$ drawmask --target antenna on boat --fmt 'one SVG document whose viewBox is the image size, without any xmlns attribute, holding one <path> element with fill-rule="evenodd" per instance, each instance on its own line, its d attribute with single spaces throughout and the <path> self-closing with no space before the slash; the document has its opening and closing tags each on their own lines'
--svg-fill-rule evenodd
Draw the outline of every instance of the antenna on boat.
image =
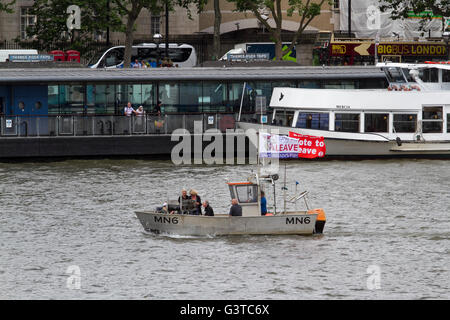
<svg viewBox="0 0 450 320">
<path fill-rule="evenodd" d="M 286 213 L 286 189 L 287 191 L 286 182 L 286 178 L 287 180 L 286 173 L 286 163 L 285 161 L 284 172 L 284 185 L 282 189 L 283 189 L 284 208 L 284 213 Z"/>
</svg>

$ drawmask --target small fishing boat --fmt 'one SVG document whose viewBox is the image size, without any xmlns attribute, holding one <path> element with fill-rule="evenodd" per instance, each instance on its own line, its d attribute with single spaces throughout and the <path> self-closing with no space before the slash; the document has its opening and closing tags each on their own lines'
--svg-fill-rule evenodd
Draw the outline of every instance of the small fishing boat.
<svg viewBox="0 0 450 320">
<path fill-rule="evenodd" d="M 177 200 L 167 202 L 165 206 L 151 211 L 139 211 L 135 213 L 146 231 L 158 234 L 167 234 L 189 236 L 215 236 L 238 235 L 309 235 L 322 233 L 326 220 L 324 209 L 311 209 L 308 199 L 308 192 L 304 191 L 288 200 L 285 198 L 284 210 L 277 211 L 274 201 L 273 212 L 261 216 L 261 183 L 266 182 L 272 184 L 275 193 L 275 182 L 278 178 L 278 174 L 266 175 L 252 174 L 245 182 L 227 182 L 232 199 L 237 199 L 238 203 L 242 208 L 242 216 L 230 216 L 226 214 L 217 214 L 213 216 L 194 215 L 190 214 L 195 206 L 187 201 L 183 201 L 180 206 Z M 286 211 L 286 202 L 295 203 L 303 198 L 307 210 L 291 211 Z"/>
</svg>

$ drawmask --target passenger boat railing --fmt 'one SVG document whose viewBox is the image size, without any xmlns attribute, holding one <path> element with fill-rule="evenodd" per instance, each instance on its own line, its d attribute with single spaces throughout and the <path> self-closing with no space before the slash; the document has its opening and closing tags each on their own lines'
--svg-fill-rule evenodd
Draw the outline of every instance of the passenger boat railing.
<svg viewBox="0 0 450 320">
<path fill-rule="evenodd" d="M 26 115 L 0 116 L 0 137 L 4 138 L 15 137 L 61 136 L 65 137 L 72 136 L 119 136 L 142 135 L 152 135 L 171 134 L 178 129 L 184 129 L 191 133 L 203 133 L 210 129 L 217 129 L 224 133 L 228 129 L 236 129 L 236 114 L 232 113 L 202 113 L 198 114 L 165 114 L 160 116 L 153 114 L 146 114 L 141 116 L 103 115 L 68 114 L 52 115 Z"/>
</svg>

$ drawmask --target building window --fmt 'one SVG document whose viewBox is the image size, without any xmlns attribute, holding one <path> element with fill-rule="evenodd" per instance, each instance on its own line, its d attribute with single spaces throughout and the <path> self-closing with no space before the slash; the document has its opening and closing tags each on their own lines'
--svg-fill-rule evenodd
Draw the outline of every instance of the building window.
<svg viewBox="0 0 450 320">
<path fill-rule="evenodd" d="M 333 0 L 334 9 L 339 9 L 340 7 L 339 0 Z"/>
<path fill-rule="evenodd" d="M 401 133 L 413 133 L 416 131 L 417 115 L 415 114 L 394 114 L 393 117 L 393 124 L 394 132 Z"/>
<path fill-rule="evenodd" d="M 335 115 L 335 131 L 350 132 L 359 132 L 360 114 L 346 113 L 338 113 L 336 114 Z"/>
<path fill-rule="evenodd" d="M 389 115 L 387 114 L 365 114 L 365 132 L 388 132 L 388 121 Z"/>
<path fill-rule="evenodd" d="M 36 19 L 37 21 L 36 15 L 33 15 L 29 12 L 31 12 L 31 7 L 25 7 L 21 8 L 21 26 L 20 24 L 21 39 L 28 39 L 27 32 L 27 28 L 36 24 Z"/>
<path fill-rule="evenodd" d="M 423 109 L 422 120 L 422 132 L 425 133 L 442 133 L 443 127 L 443 116 L 442 107 L 424 107 Z"/>
<path fill-rule="evenodd" d="M 151 18 L 151 33 L 152 35 L 161 33 L 160 32 L 160 16 L 158 15 L 153 15 L 152 13 Z"/>
<path fill-rule="evenodd" d="M 300 128 L 311 129 L 324 130 L 328 130 L 329 126 L 329 114 L 327 113 L 308 113 L 300 112 L 298 116 L 296 127 Z"/>
</svg>

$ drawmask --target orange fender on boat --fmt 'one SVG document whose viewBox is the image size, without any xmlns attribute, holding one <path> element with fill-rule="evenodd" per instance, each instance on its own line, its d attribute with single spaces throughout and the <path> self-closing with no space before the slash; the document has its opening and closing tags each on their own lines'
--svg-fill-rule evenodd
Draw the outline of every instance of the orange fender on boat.
<svg viewBox="0 0 450 320">
<path fill-rule="evenodd" d="M 326 221 L 326 216 L 324 210 L 322 208 L 318 208 L 316 209 L 308 210 L 307 214 L 312 214 L 316 213 L 318 214 L 317 219 L 317 221 Z"/>
</svg>

